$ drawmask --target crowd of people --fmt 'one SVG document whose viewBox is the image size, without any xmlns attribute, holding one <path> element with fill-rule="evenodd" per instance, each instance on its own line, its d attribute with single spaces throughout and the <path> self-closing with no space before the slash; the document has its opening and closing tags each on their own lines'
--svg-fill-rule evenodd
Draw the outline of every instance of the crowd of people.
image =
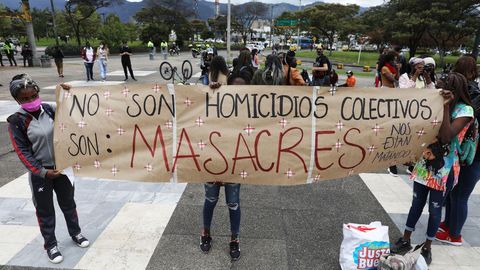
<svg viewBox="0 0 480 270">
<path fill-rule="evenodd" d="M 480 177 L 480 155 L 478 151 L 478 118 L 480 106 L 480 93 L 476 60 L 468 55 L 460 57 L 452 71 L 439 76 L 435 75 L 435 61 L 430 57 L 412 57 L 408 62 L 401 57 L 398 48 L 383 52 L 378 63 L 378 86 L 386 88 L 440 88 L 444 101 L 444 113 L 437 139 L 426 148 L 421 159 L 414 164 L 409 164 L 410 178 L 414 181 L 412 205 L 408 214 L 403 236 L 390 246 L 393 253 L 405 253 L 412 249 L 411 236 L 428 200 L 429 217 L 425 243 L 421 244 L 421 253 L 429 265 L 432 260 L 431 243 L 436 240 L 454 245 L 462 245 L 461 232 L 468 215 L 468 199 Z M 74 189 L 67 176 L 56 170 L 53 157 L 53 121 L 56 108 L 42 102 L 39 95 L 40 89 L 32 79 L 23 73 L 12 78 L 10 85 L 11 96 L 22 107 L 8 118 L 10 135 L 15 151 L 30 173 L 30 183 L 42 235 L 45 241 L 44 247 L 51 262 L 58 263 L 63 259 L 55 239 L 55 216 L 53 208 L 53 190 L 57 195 L 57 199 L 66 219 L 69 233 L 75 243 L 81 247 L 89 246 L 89 242 L 81 233 L 74 198 Z M 305 85 L 337 86 L 338 77 L 331 67 L 329 59 L 323 55 L 323 47 L 317 47 L 317 56 L 312 68 L 312 80 L 297 69 L 296 51 L 274 52 L 267 56 L 263 68 L 258 57 L 258 51 L 246 49 L 240 50 L 238 57 L 233 60 L 233 68 L 229 68 L 224 58 L 212 50 L 207 50 L 204 56 L 202 69 L 203 83 L 216 90 L 224 85 Z M 240 191 L 241 185 L 237 183 L 212 182 L 204 184 L 205 194 L 203 209 L 203 224 L 199 245 L 202 252 L 208 253 L 212 246 L 211 228 L 214 210 L 219 198 L 219 189 L 224 186 L 229 215 L 231 237 L 228 244 L 232 261 L 240 259 L 240 224 L 241 216 Z M 109 51 L 104 42 L 95 50 L 87 43 L 81 53 L 86 69 L 87 80 L 93 80 L 93 64 L 98 59 L 101 79 L 105 81 Z M 120 53 L 126 79 L 128 79 L 127 68 L 134 79 L 130 61 L 131 49 L 124 43 Z M 63 76 L 61 61 L 63 53 L 56 47 L 54 59 L 57 64 L 59 76 Z M 338 86 L 354 87 L 356 82 L 353 72 L 348 71 L 346 83 Z M 393 175 L 397 174 L 397 166 L 388 168 Z M 446 214 L 442 222 L 442 205 L 446 205 Z M 61 85 L 68 91 L 69 85 Z"/>
<path fill-rule="evenodd" d="M 379 87 L 392 88 L 442 88 L 441 94 L 444 98 L 444 112 L 442 124 L 436 141 L 429 145 L 424 152 L 423 158 L 414 164 L 408 164 L 408 170 L 414 183 L 412 204 L 406 222 L 404 235 L 396 242 L 392 244 L 391 251 L 395 253 L 406 253 L 412 249 L 410 238 L 426 204 L 429 199 L 429 219 L 425 243 L 420 246 L 422 255 L 428 264 L 432 262 L 431 243 L 436 240 L 454 245 L 462 245 L 461 231 L 467 217 L 468 209 L 468 199 L 480 177 L 480 154 L 477 155 L 478 127 L 477 119 L 480 107 L 480 92 L 477 80 L 478 74 L 475 59 L 471 56 L 461 56 L 452 72 L 446 73 L 439 78 L 435 73 L 435 60 L 429 56 L 413 57 L 408 61 L 400 54 L 399 46 L 390 50 L 385 50 L 378 63 Z M 233 69 L 230 73 L 223 57 L 210 55 L 208 68 L 203 71 L 208 79 L 203 82 L 213 88 L 217 88 L 224 84 L 227 77 L 227 84 L 281 85 L 293 85 L 304 86 L 309 84 L 298 69 L 294 51 L 273 53 L 267 56 L 263 69 L 258 69 L 257 51 L 244 49 L 233 62 Z M 238 239 L 240 217 L 239 184 L 217 183 L 206 183 L 205 187 L 204 226 L 201 236 L 200 249 L 205 252 L 210 251 L 212 238 L 210 232 L 210 227 L 213 209 L 218 199 L 218 190 L 220 186 L 225 186 L 230 215 L 232 239 L 230 245 L 232 258 L 236 259 L 240 254 Z M 323 47 L 317 47 L 318 56 L 314 63 L 311 85 L 337 85 L 338 78 L 327 57 L 323 55 Z M 347 71 L 347 82 L 338 86 L 355 87 L 355 80 L 352 71 Z M 398 175 L 396 165 L 388 169 L 392 175 Z M 442 205 L 446 206 L 446 216 L 441 223 Z M 466 151 L 461 148 L 470 142 L 470 151 Z M 469 152 L 470 158 L 465 157 L 465 152 Z"/>
</svg>

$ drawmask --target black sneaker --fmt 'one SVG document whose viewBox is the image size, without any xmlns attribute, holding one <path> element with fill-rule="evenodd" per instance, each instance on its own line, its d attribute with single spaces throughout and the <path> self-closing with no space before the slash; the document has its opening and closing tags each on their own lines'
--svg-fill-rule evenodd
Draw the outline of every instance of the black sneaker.
<svg viewBox="0 0 480 270">
<path fill-rule="evenodd" d="M 405 240 L 401 237 L 395 244 L 391 245 L 390 249 L 391 253 L 404 255 L 406 253 L 412 249 L 411 242 L 410 244 L 410 240 Z"/>
<path fill-rule="evenodd" d="M 89 242 L 82 234 L 78 234 L 78 235 L 72 237 L 72 240 L 80 247 L 85 248 L 89 246 Z"/>
<path fill-rule="evenodd" d="M 50 262 L 56 264 L 60 263 L 63 261 L 63 257 L 59 250 L 57 246 L 55 246 L 47 250 L 47 254 Z"/>
<path fill-rule="evenodd" d="M 212 239 L 210 235 L 204 235 L 206 236 L 201 236 L 201 241 L 200 246 L 201 250 L 205 253 L 208 253 L 210 251 L 211 247 L 211 245 Z"/>
<path fill-rule="evenodd" d="M 428 266 L 429 265 L 430 265 L 432 261 L 432 256 L 431 249 L 422 248 L 421 253 L 421 254 L 424 258 Z"/>
<path fill-rule="evenodd" d="M 395 177 L 399 176 L 398 175 L 397 167 L 396 166 L 392 166 L 387 169 L 387 170 L 389 173 L 391 175 Z"/>
<path fill-rule="evenodd" d="M 236 261 L 240 258 L 240 254 L 239 241 L 237 240 L 232 240 L 230 243 L 230 253 L 231 259 L 232 261 Z"/>
</svg>

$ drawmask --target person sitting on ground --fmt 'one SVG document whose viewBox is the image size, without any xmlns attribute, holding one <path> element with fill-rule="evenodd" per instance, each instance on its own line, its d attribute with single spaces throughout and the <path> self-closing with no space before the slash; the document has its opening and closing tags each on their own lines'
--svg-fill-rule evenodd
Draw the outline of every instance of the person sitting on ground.
<svg viewBox="0 0 480 270">
<path fill-rule="evenodd" d="M 89 241 L 81 234 L 74 196 L 74 187 L 68 177 L 55 168 L 53 133 L 54 128 L 55 106 L 43 103 L 39 95 L 40 87 L 26 74 L 20 74 L 13 77 L 10 83 L 10 92 L 12 97 L 20 106 L 17 112 L 8 117 L 8 129 L 13 147 L 18 156 L 29 172 L 29 182 L 40 230 L 49 261 L 56 264 L 62 261 L 63 257 L 58 248 L 58 244 L 55 235 L 55 225 L 56 221 L 53 200 L 53 191 L 55 191 L 58 203 L 66 221 L 69 235 L 77 246 L 84 248 L 89 246 Z M 67 90 L 71 87 L 61 84 L 63 88 Z"/>
<path fill-rule="evenodd" d="M 356 79 L 351 70 L 350 70 L 346 72 L 347 76 L 346 82 L 343 84 L 338 86 L 341 87 L 355 87 L 356 83 Z"/>
<path fill-rule="evenodd" d="M 284 84 L 284 73 L 280 58 L 276 55 L 272 54 L 267 56 L 265 64 L 265 68 L 262 70 L 260 69 L 255 72 L 253 76 L 252 83 L 254 85 L 280 85 Z"/>
</svg>

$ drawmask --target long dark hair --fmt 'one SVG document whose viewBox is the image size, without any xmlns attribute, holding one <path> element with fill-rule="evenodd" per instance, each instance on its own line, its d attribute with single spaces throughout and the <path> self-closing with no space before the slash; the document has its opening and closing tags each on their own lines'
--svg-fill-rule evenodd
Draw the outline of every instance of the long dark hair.
<svg viewBox="0 0 480 270">
<path fill-rule="evenodd" d="M 217 82 L 218 81 L 218 77 L 220 73 L 225 74 L 223 75 L 228 76 L 229 72 L 225 59 L 221 56 L 216 56 L 212 59 L 210 67 L 210 75 L 211 79 L 213 82 Z"/>
<path fill-rule="evenodd" d="M 472 102 L 468 93 L 468 82 L 466 78 L 461 74 L 457 72 L 451 72 L 444 80 L 442 84 L 443 89 L 452 91 L 454 95 L 454 99 L 452 103 L 450 109 L 452 113 L 455 107 L 458 102 L 462 102 L 474 108 Z"/>
<path fill-rule="evenodd" d="M 284 73 L 282 64 L 280 58 L 277 56 L 272 54 L 267 56 L 265 64 L 265 69 L 263 73 L 262 74 L 262 78 L 264 82 L 271 80 L 273 85 L 282 85 L 284 82 Z"/>
<path fill-rule="evenodd" d="M 466 77 L 468 81 L 473 81 L 478 77 L 478 73 L 477 66 L 475 58 L 471 55 L 464 55 L 459 58 L 456 63 L 453 70 L 454 71 L 459 73 Z"/>
<path fill-rule="evenodd" d="M 240 78 L 244 80 L 247 86 L 248 85 L 249 85 L 252 79 L 252 74 L 245 66 L 241 68 L 232 72 L 228 78 L 227 84 L 231 86 L 236 78 Z"/>
</svg>

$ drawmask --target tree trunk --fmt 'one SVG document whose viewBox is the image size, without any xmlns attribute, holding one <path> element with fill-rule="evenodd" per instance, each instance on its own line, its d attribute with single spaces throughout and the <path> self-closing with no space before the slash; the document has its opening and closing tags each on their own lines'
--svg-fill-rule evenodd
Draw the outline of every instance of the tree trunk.
<svg viewBox="0 0 480 270">
<path fill-rule="evenodd" d="M 475 59 L 477 59 L 478 58 L 480 42 L 480 29 L 478 29 L 476 33 L 474 42 L 472 54 Z"/>
<path fill-rule="evenodd" d="M 443 68 L 445 65 L 445 50 L 446 52 L 445 48 L 439 48 L 440 63 L 437 63 L 437 67 L 438 66 Z"/>
<path fill-rule="evenodd" d="M 77 44 L 80 49 L 81 46 L 81 42 L 80 31 L 80 27 L 78 23 L 75 28 L 74 26 L 74 30 L 77 41 Z"/>
<path fill-rule="evenodd" d="M 331 39 L 329 39 L 329 56 L 332 56 L 333 40 L 333 38 Z"/>
<path fill-rule="evenodd" d="M 415 46 L 409 46 L 409 58 L 411 58 L 415 56 L 416 51 L 417 47 Z"/>
</svg>

